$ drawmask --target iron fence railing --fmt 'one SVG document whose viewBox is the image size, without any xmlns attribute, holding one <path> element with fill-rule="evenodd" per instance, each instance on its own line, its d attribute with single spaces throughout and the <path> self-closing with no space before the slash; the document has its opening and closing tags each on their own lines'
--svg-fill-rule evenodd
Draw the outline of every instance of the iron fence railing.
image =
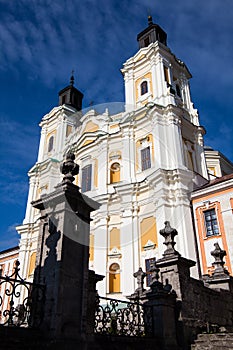
<svg viewBox="0 0 233 350">
<path fill-rule="evenodd" d="M 15 263 L 15 266 L 12 275 L 8 276 L 0 276 L 0 324 L 7 326 L 14 326 L 21 327 L 19 326 L 30 327 L 37 327 L 40 323 L 42 319 L 43 313 L 43 307 L 44 293 L 45 289 L 44 285 L 37 284 L 25 281 L 19 274 L 19 263 L 18 259 Z"/>
<path fill-rule="evenodd" d="M 126 336 L 133 336 L 142 337 L 151 334 L 152 319 L 151 310 L 149 307 L 145 308 L 142 303 L 136 302 L 135 303 L 126 301 L 97 296 L 97 303 L 95 315 L 95 326 L 94 333 L 103 335 Z"/>
</svg>

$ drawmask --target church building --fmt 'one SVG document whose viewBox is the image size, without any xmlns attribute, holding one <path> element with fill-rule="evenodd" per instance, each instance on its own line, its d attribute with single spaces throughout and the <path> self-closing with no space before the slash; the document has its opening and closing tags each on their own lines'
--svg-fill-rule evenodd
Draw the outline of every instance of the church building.
<svg viewBox="0 0 233 350">
<path fill-rule="evenodd" d="M 80 170 L 75 180 L 81 192 L 100 203 L 100 208 L 92 214 L 90 241 L 90 269 L 106 277 L 99 284 L 99 295 L 112 295 L 121 298 L 131 294 L 136 288 L 132 275 L 140 266 L 145 272 L 149 270 L 151 259 L 159 259 L 164 251 L 163 240 L 158 233 L 167 219 L 179 233 L 176 248 L 184 257 L 197 261 L 197 244 L 194 233 L 194 226 L 191 209 L 191 192 L 209 181 L 204 151 L 203 138 L 205 130 L 199 123 L 198 113 L 192 103 L 189 82 L 192 76 L 184 62 L 175 56 L 168 46 L 166 32 L 148 16 L 148 26 L 137 37 L 139 47 L 137 52 L 124 63 L 121 70 L 125 89 L 125 108 L 123 112 L 112 113 L 107 109 L 101 112 L 94 108 L 90 108 L 86 112 L 82 111 L 83 94 L 74 85 L 73 75 L 69 85 L 59 92 L 59 103 L 40 121 L 41 135 L 37 162 L 29 171 L 29 190 L 27 206 L 24 221 L 17 229 L 20 236 L 20 246 L 19 257 L 21 264 L 21 275 L 29 280 L 33 278 L 32 267 L 35 261 L 37 247 L 39 220 L 39 211 L 31 206 L 31 202 L 52 191 L 62 178 L 59 168 L 67 152 L 72 151 L 76 157 L 75 162 L 79 164 Z M 192 275 L 197 276 L 197 268 L 193 268 Z"/>
</svg>

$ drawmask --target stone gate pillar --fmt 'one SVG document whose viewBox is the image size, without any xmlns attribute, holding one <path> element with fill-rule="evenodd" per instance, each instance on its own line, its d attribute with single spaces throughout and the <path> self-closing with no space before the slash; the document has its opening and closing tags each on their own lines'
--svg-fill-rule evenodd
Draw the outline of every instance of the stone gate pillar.
<svg viewBox="0 0 233 350">
<path fill-rule="evenodd" d="M 86 314 L 87 310 L 88 276 L 89 246 L 89 234 L 90 212 L 99 208 L 99 204 L 79 192 L 79 187 L 73 184 L 74 177 L 78 172 L 78 165 L 74 163 L 74 155 L 69 153 L 61 167 L 61 171 L 65 175 L 62 182 L 56 186 L 52 193 L 43 196 L 38 200 L 32 203 L 33 207 L 40 210 L 41 217 L 35 274 L 34 281 L 37 283 L 44 283 L 46 287 L 44 309 L 44 315 L 41 327 L 49 337 L 56 339 L 77 339 L 82 335 L 85 329 Z"/>
</svg>

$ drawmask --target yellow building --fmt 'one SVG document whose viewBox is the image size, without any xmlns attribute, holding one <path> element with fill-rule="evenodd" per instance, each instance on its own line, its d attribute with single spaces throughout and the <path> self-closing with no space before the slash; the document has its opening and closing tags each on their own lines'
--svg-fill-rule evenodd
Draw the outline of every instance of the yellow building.
<svg viewBox="0 0 233 350">
<path fill-rule="evenodd" d="M 218 243 L 221 248 L 226 251 L 225 266 L 228 270 L 230 274 L 232 274 L 233 266 L 233 173 L 210 181 L 208 184 L 197 190 L 192 193 L 192 203 L 196 229 L 196 234 L 200 261 L 200 265 L 202 274 L 211 273 L 213 269 L 212 264 L 212 257 L 210 253 L 213 249 L 214 243 Z"/>
</svg>

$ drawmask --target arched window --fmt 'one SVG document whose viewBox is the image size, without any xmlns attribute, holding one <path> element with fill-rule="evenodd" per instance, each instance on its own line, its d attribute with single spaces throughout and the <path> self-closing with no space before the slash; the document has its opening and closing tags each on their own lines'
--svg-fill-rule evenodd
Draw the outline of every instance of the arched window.
<svg viewBox="0 0 233 350">
<path fill-rule="evenodd" d="M 120 268 L 119 264 L 115 263 L 114 263 L 110 266 L 109 271 L 109 293 L 119 293 L 120 291 Z"/>
<path fill-rule="evenodd" d="M 120 181 L 120 164 L 116 162 L 112 164 L 110 170 L 110 183 L 115 183 Z"/>
<path fill-rule="evenodd" d="M 148 91 L 148 85 L 147 81 L 143 81 L 141 84 L 141 95 L 143 95 L 147 93 Z"/>
<path fill-rule="evenodd" d="M 54 140 L 54 136 L 52 136 L 49 138 L 48 147 L 48 152 L 51 152 L 53 150 Z"/>
</svg>

